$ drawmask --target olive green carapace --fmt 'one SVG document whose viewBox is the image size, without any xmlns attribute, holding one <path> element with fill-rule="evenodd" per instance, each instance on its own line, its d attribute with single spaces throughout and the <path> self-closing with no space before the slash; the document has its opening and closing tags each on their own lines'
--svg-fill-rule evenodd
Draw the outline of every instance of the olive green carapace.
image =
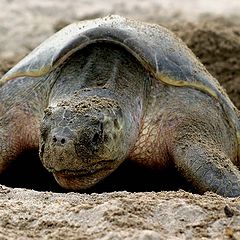
<svg viewBox="0 0 240 240">
<path fill-rule="evenodd" d="M 139 22 L 118 16 L 108 16 L 108 17 L 71 24 L 49 38 L 21 61 L 0 80 L 0 173 L 5 171 L 22 151 L 29 149 L 39 149 L 40 158 L 45 168 L 53 174 L 56 180 L 64 189 L 82 190 L 93 186 L 113 172 L 124 160 L 134 161 L 147 168 L 162 169 L 174 164 L 181 174 L 193 184 L 199 192 L 212 191 L 224 196 L 240 196 L 240 190 L 240 119 L 238 111 L 219 84 L 208 72 L 181 40 L 168 30 L 158 25 Z"/>
</svg>

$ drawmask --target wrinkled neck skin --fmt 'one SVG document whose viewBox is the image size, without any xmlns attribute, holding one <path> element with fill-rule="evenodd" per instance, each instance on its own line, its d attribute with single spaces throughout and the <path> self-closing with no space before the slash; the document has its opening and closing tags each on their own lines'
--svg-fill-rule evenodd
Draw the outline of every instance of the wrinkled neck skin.
<svg viewBox="0 0 240 240">
<path fill-rule="evenodd" d="M 40 157 L 44 165 L 49 171 L 53 172 L 55 178 L 61 186 L 68 189 L 79 190 L 91 187 L 114 171 L 128 155 L 134 145 L 139 134 L 141 121 L 145 106 L 145 100 L 147 93 L 148 86 L 145 85 L 149 77 L 145 70 L 133 56 L 122 48 L 114 45 L 102 43 L 98 45 L 91 45 L 84 49 L 74 54 L 61 68 L 56 71 L 55 77 L 57 77 L 55 84 L 52 89 L 49 100 L 49 106 L 45 111 L 45 115 L 43 119 L 41 128 L 40 151 Z"/>
</svg>

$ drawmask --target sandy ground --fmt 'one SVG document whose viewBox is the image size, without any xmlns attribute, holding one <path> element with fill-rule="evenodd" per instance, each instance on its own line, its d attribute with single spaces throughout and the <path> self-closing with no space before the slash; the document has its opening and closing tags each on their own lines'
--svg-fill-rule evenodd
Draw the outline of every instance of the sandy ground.
<svg viewBox="0 0 240 240">
<path fill-rule="evenodd" d="M 60 192 L 48 176 L 34 173 L 42 167 L 37 164 L 30 171 L 24 167 L 19 172 L 19 165 L 9 175 L 12 181 L 4 180 L 7 185 L 12 186 L 33 188 L 40 191 L 29 190 L 22 188 L 10 188 L 0 185 L 0 239 L 145 239 L 240 239 L 240 198 L 233 199 L 223 198 L 214 194 L 208 193 L 202 196 L 184 191 L 160 191 L 163 190 L 173 190 L 181 188 L 193 191 L 187 184 L 167 172 L 157 179 L 161 184 L 156 183 L 157 174 L 147 173 L 141 174 L 131 168 L 125 174 L 125 166 L 112 178 L 103 183 L 100 188 L 91 190 L 92 193 L 54 193 L 49 190 Z M 40 1 L 26 0 L 21 1 L 13 0 L 0 0 L 0 76 L 42 41 L 62 27 L 73 21 L 115 13 L 146 21 L 158 23 L 168 27 L 181 37 L 206 66 L 211 73 L 223 84 L 236 106 L 240 109 L 240 4 L 239 0 L 199 1 L 186 0 L 177 4 L 175 0 L 122 1 L 118 0 L 106 1 L 70 1 L 44 0 Z M 34 155 L 29 158 L 37 159 Z M 105 191 L 110 193 L 101 193 Z M 126 190 L 133 192 L 121 191 Z"/>
<path fill-rule="evenodd" d="M 145 240 L 176 239 L 240 239 L 240 199 L 226 199 L 210 193 L 203 196 L 190 194 L 182 191 L 174 192 L 155 192 L 137 193 L 119 192 L 96 194 L 82 194 L 74 193 L 60 194 L 48 192 L 43 193 L 22 189 L 10 189 L 3 186 L 0 190 L 0 213 L 1 217 L 0 228 L 0 239 L 29 239 L 33 238 L 50 239 L 102 239 L 106 240 L 137 239 Z"/>
</svg>

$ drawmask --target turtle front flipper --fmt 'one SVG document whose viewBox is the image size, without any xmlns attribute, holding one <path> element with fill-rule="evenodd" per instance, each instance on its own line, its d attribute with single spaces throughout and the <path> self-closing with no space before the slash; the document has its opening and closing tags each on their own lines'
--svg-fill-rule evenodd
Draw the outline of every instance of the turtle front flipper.
<svg viewBox="0 0 240 240">
<path fill-rule="evenodd" d="M 194 142 L 186 140 L 177 145 L 174 151 L 174 160 L 176 165 L 179 170 L 196 188 L 202 192 L 208 191 L 212 191 L 217 193 L 223 196 L 233 197 L 240 196 L 240 173 L 236 166 L 232 163 L 230 159 L 223 151 L 219 150 L 215 147 L 207 145 L 206 143 Z"/>
<path fill-rule="evenodd" d="M 39 136 L 38 133 L 39 129 L 37 119 L 29 112 L 27 106 L 17 104 L 9 110 L 1 113 L 0 118 L 0 174 L 4 172 L 8 167 L 24 150 L 31 149 L 38 149 Z"/>
</svg>

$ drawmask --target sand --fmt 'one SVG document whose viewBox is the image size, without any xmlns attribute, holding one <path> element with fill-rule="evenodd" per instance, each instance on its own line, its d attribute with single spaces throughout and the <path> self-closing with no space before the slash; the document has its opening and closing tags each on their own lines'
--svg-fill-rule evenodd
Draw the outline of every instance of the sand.
<svg viewBox="0 0 240 240">
<path fill-rule="evenodd" d="M 198 195 L 176 172 L 170 173 L 153 174 L 141 169 L 135 170 L 134 166 L 123 165 L 114 175 L 95 188 L 85 193 L 67 193 L 58 188 L 51 177 L 43 169 L 39 163 L 35 153 L 27 157 L 37 164 L 31 164 L 31 170 L 26 168 L 30 166 L 22 155 L 21 162 L 2 178 L 0 182 L 8 186 L 0 185 L 0 239 L 143 239 L 240 239 L 240 198 L 224 198 L 212 193 Z M 240 109 L 240 4 L 238 0 L 200 1 L 185 0 L 178 4 L 172 0 L 124 1 L 116 0 L 99 2 L 95 0 L 87 1 L 68 1 L 46 0 L 38 1 L 28 0 L 20 1 L 1 0 L 0 5 L 0 77 L 4 73 L 41 42 L 49 36 L 67 24 L 77 20 L 87 19 L 114 13 L 138 19 L 161 24 L 171 29 L 182 38 L 208 69 L 222 84 L 236 106 Z"/>
<path fill-rule="evenodd" d="M 240 206 L 240 199 L 227 199 L 211 193 L 202 196 L 181 191 L 175 192 L 151 192 L 141 193 L 117 192 L 97 194 L 82 194 L 74 193 L 60 194 L 49 192 L 42 193 L 30 190 L 20 189 L 13 189 L 2 187 L 0 190 L 0 213 L 1 217 L 0 226 L 0 239 L 102 239 L 106 240 L 115 239 L 139 239 L 143 240 L 174 239 L 240 239 Z"/>
</svg>

